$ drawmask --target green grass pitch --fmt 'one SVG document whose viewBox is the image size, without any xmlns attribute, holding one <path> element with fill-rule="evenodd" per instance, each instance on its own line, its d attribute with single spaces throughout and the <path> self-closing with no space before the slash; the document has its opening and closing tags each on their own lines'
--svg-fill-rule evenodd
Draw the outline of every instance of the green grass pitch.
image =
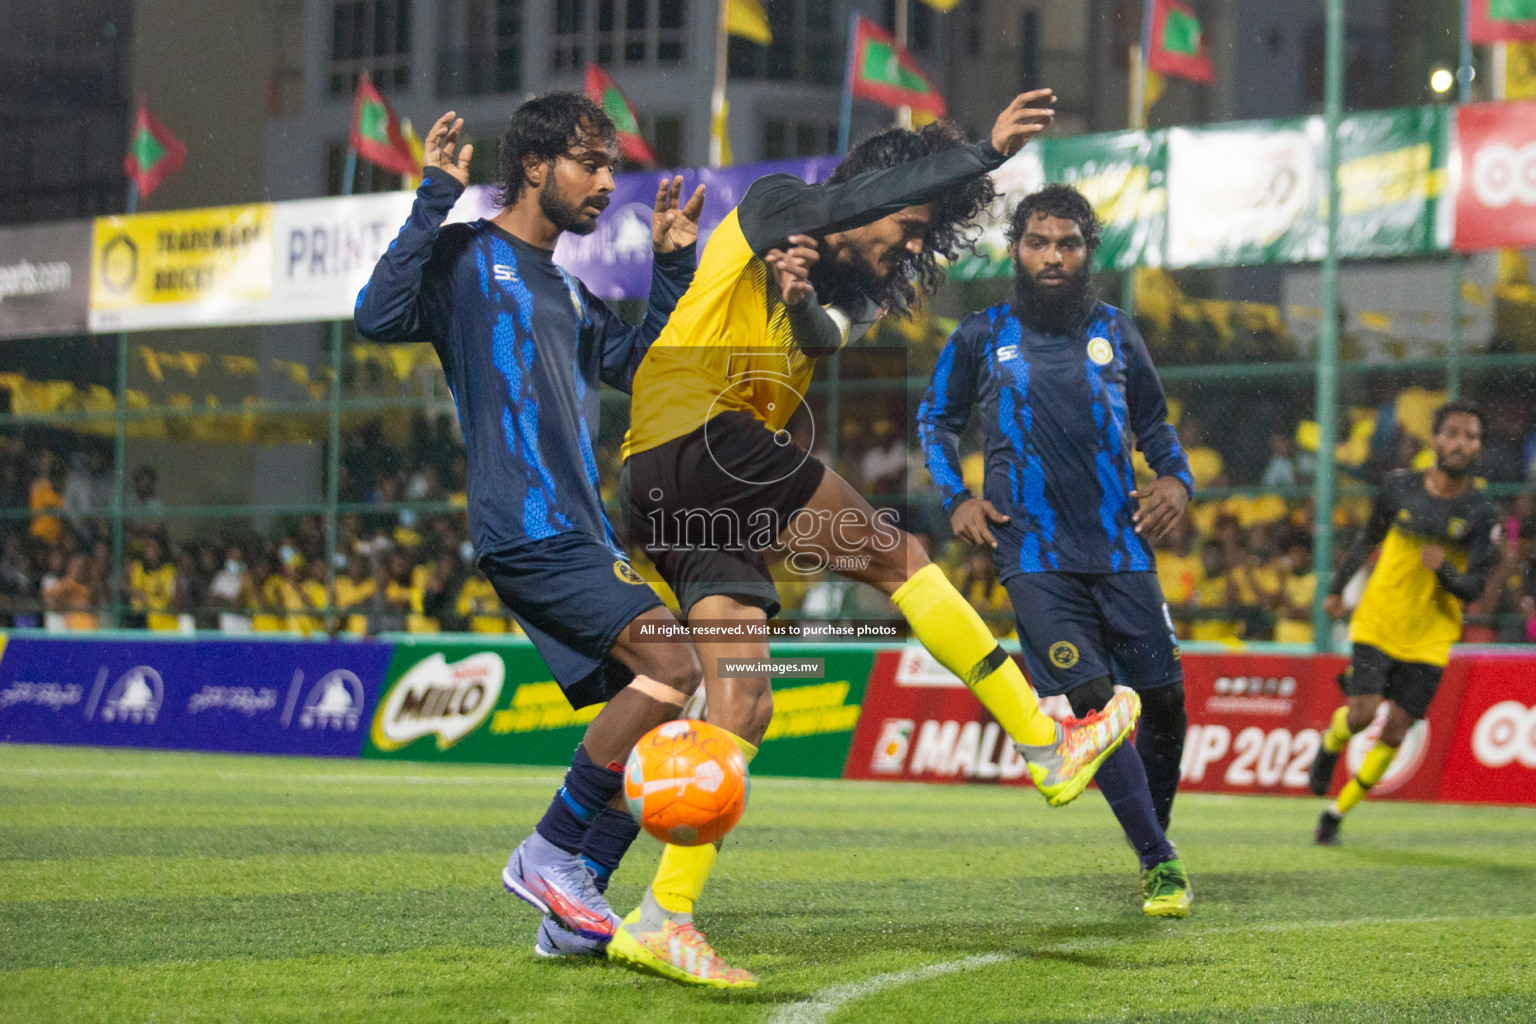
<svg viewBox="0 0 1536 1024">
<path fill-rule="evenodd" d="M 533 825 L 558 781 L 552 770 L 0 746 L 0 1021 L 541 1022 L 971 1022 L 1122 1020 L 1173 1022 L 1536 1021 L 1536 810 L 1366 803 L 1345 826 L 1346 848 L 1319 850 L 1309 844 L 1319 800 L 1181 796 L 1173 830 L 1196 886 L 1195 914 L 1185 921 L 1150 921 L 1140 915 L 1133 860 L 1100 796 L 1092 792 L 1060 811 L 1019 790 L 757 779 L 745 823 L 730 837 L 699 917 L 721 952 L 761 975 L 762 987 L 739 995 L 692 990 L 597 963 L 548 963 L 532 954 L 535 913 L 500 889 L 499 870 L 510 848 Z M 660 847 L 644 836 L 616 877 L 614 903 L 627 911 L 649 878 Z"/>
</svg>

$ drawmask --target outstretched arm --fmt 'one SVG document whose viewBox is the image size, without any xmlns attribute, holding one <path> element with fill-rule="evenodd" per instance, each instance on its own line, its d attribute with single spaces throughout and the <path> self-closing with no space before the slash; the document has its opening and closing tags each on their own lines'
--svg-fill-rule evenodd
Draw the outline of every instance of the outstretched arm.
<svg viewBox="0 0 1536 1024">
<path fill-rule="evenodd" d="M 373 274 L 356 299 L 354 319 L 359 334 L 379 342 L 419 342 L 432 340 L 435 332 L 430 305 L 423 296 L 425 272 L 434 250 L 437 231 L 468 182 L 468 169 L 473 147 L 465 144 L 455 157 L 454 151 L 463 123 L 450 111 L 438 120 L 429 133 L 424 148 L 424 177 L 408 220 L 375 267 Z"/>
<path fill-rule="evenodd" d="M 791 175 L 769 175 L 753 183 L 737 208 L 740 227 L 754 253 L 761 256 L 796 234 L 818 235 L 857 227 L 930 199 L 977 176 L 997 168 L 1052 122 L 1054 109 L 1037 105 L 1055 101 L 1051 89 L 1040 89 L 1018 95 L 996 120 L 989 141 L 955 148 L 887 168 L 871 171 L 836 184 L 810 185 Z"/>
</svg>

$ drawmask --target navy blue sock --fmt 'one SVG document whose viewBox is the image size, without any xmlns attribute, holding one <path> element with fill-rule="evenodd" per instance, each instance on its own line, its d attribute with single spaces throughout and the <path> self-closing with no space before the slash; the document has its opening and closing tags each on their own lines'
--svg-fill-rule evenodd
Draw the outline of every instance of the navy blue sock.
<svg viewBox="0 0 1536 1024">
<path fill-rule="evenodd" d="M 638 835 L 640 826 L 628 811 L 605 807 L 592 820 L 582 841 L 579 852 L 593 872 L 599 891 L 606 892 L 611 876 Z"/>
<path fill-rule="evenodd" d="M 566 774 L 565 781 L 535 830 L 549 842 L 570 853 L 578 853 L 589 825 L 622 788 L 623 772 L 595 764 L 582 746 L 578 746 L 571 767 Z"/>
<path fill-rule="evenodd" d="M 1103 761 L 1095 777 L 1101 790 L 1137 854 L 1144 869 L 1174 858 L 1176 852 L 1159 825 L 1148 786 L 1147 776 L 1136 748 L 1129 744 L 1123 744 Z"/>
</svg>

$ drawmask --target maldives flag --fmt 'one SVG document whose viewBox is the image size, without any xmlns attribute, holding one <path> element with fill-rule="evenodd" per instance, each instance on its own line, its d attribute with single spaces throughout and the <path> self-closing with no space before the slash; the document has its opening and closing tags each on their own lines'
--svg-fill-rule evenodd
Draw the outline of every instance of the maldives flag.
<svg viewBox="0 0 1536 1024">
<path fill-rule="evenodd" d="M 186 146 L 149 112 L 146 103 L 141 103 L 138 109 L 124 164 L 125 174 L 135 182 L 140 197 L 148 197 L 164 180 L 183 166 L 186 154 Z"/>
<path fill-rule="evenodd" d="M 1153 4 L 1150 45 L 1147 63 L 1148 70 L 1165 75 L 1179 77 L 1207 84 L 1214 83 L 1214 69 L 1206 49 L 1201 22 L 1184 0 L 1147 0 Z"/>
<path fill-rule="evenodd" d="M 1521 41 L 1536 40 L 1536 0 L 1470 0 L 1466 30 L 1472 43 L 1485 44 L 1503 41 Z"/>
<path fill-rule="evenodd" d="M 632 104 L 608 74 L 595 65 L 587 64 L 585 76 L 585 90 L 588 97 L 600 106 L 616 126 L 621 153 L 625 160 L 635 163 L 652 165 L 656 164 L 656 157 L 641 135 L 637 117 Z"/>
<path fill-rule="evenodd" d="M 909 52 L 898 45 L 893 37 L 873 23 L 860 16 L 856 19 L 855 42 L 851 55 L 852 63 L 848 74 L 852 96 L 896 107 L 906 106 L 939 118 L 946 116 L 947 109 L 943 97 Z"/>
<path fill-rule="evenodd" d="M 374 86 L 367 74 L 360 74 L 358 78 L 354 101 L 352 123 L 349 145 L 363 158 L 391 172 L 404 176 L 420 174 L 420 167 L 402 134 L 398 117 Z"/>
</svg>

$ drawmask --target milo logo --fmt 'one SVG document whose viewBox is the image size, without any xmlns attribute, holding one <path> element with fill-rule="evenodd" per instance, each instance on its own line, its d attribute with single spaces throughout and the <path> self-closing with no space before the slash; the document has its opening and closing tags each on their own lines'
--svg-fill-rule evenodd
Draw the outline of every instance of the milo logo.
<svg viewBox="0 0 1536 1024">
<path fill-rule="evenodd" d="M 396 682 L 379 706 L 371 730 L 372 743 L 380 751 L 394 751 L 427 735 L 436 735 L 438 750 L 447 750 L 476 729 L 491 713 L 501 693 L 506 670 L 502 658 L 493 652 L 481 652 L 449 665 L 442 653 L 433 654 L 410 668 Z"/>
</svg>

